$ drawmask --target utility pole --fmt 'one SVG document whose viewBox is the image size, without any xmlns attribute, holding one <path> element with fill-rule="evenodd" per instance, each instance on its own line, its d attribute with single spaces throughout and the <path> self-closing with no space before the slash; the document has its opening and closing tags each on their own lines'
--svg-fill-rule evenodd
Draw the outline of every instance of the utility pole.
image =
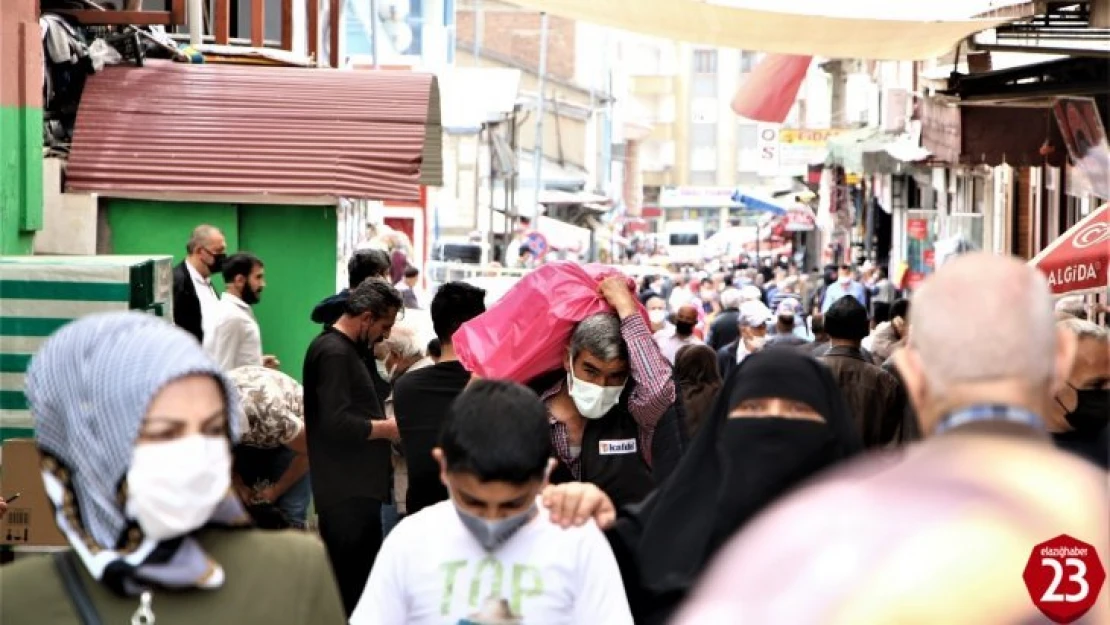
<svg viewBox="0 0 1110 625">
<path fill-rule="evenodd" d="M 540 53 L 538 75 L 538 95 L 534 145 L 534 203 L 532 209 L 532 215 L 535 227 L 539 213 L 540 199 L 542 188 L 542 178 L 544 131 L 545 100 L 548 33 L 548 16 L 546 12 L 540 12 Z"/>
<path fill-rule="evenodd" d="M 475 66 L 480 66 L 481 43 L 483 32 L 483 17 L 481 0 L 473 0 L 473 27 L 472 40 L 473 49 L 472 54 Z"/>
<path fill-rule="evenodd" d="M 377 70 L 380 66 L 380 51 L 381 50 L 380 41 L 379 14 L 378 10 L 379 6 L 378 0 L 370 0 L 371 22 L 372 53 L 373 59 L 372 67 Z"/>
</svg>

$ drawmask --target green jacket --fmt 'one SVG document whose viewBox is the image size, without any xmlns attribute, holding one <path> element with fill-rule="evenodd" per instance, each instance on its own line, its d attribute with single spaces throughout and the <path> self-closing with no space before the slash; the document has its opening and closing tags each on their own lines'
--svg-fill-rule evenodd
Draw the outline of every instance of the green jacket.
<svg viewBox="0 0 1110 625">
<path fill-rule="evenodd" d="M 152 605 L 157 625 L 195 624 L 344 625 L 347 621 L 323 546 L 314 535 L 301 532 L 207 529 L 197 535 L 207 553 L 224 568 L 226 580 L 220 589 L 179 591 L 155 590 Z M 27 556 L 0 569 L 0 623 L 24 624 L 80 625 L 76 612 L 50 556 Z M 93 580 L 83 566 L 78 565 L 87 591 L 97 609 L 104 625 L 123 625 L 129 623 L 139 604 L 138 598 L 121 598 Z"/>
</svg>

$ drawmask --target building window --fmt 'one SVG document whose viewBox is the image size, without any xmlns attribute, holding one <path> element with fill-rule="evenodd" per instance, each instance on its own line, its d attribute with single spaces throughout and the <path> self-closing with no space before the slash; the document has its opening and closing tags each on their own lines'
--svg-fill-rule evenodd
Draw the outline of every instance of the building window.
<svg viewBox="0 0 1110 625">
<path fill-rule="evenodd" d="M 717 124 L 718 100 L 715 98 L 703 98 L 694 98 L 691 103 L 691 122 L 697 124 Z"/>
<path fill-rule="evenodd" d="M 718 54 L 717 50 L 711 49 L 700 49 L 694 51 L 693 61 L 694 69 L 694 73 L 703 74 L 717 74 Z"/>
<path fill-rule="evenodd" d="M 699 146 L 693 148 L 690 153 L 690 170 L 693 172 L 715 172 L 717 169 L 717 158 L 718 154 L 716 146 Z"/>
<path fill-rule="evenodd" d="M 740 62 L 740 73 L 745 74 L 750 73 L 761 58 L 759 52 L 749 51 L 741 51 Z"/>
</svg>

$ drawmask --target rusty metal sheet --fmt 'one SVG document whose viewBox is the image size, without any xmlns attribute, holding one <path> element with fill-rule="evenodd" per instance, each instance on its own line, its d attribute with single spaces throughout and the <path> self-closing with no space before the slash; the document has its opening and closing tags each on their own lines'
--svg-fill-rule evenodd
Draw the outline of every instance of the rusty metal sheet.
<svg viewBox="0 0 1110 625">
<path fill-rule="evenodd" d="M 399 71 L 353 71 L 253 66 L 201 65 L 150 62 L 144 67 L 109 67 L 89 79 L 78 112 L 67 172 L 67 190 L 136 196 L 170 194 L 324 196 L 374 199 L 384 201 L 419 202 L 421 181 L 442 177 L 442 163 L 436 151 L 441 144 L 438 89 L 433 74 Z"/>
</svg>

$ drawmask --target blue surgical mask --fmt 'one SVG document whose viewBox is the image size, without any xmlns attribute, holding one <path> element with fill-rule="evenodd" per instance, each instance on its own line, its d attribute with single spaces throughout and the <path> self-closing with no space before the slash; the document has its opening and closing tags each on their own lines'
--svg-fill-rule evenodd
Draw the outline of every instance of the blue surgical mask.
<svg viewBox="0 0 1110 625">
<path fill-rule="evenodd" d="M 458 515 L 463 524 L 479 543 L 485 551 L 492 552 L 504 544 L 518 531 L 531 520 L 537 511 L 537 506 L 534 501 L 529 508 L 515 515 L 501 519 L 489 520 L 476 516 L 464 510 L 456 503 L 454 504 Z"/>
</svg>

